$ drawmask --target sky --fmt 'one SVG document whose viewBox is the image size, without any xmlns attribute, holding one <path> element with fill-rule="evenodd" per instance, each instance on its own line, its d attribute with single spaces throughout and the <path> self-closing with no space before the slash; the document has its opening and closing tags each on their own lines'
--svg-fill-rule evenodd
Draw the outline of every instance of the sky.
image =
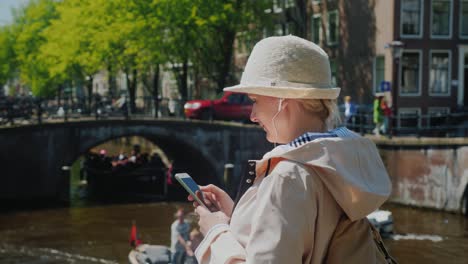
<svg viewBox="0 0 468 264">
<path fill-rule="evenodd" d="M 0 26 L 3 25 L 11 23 L 13 18 L 12 15 L 11 8 L 17 8 L 23 5 L 28 2 L 30 1 L 28 0 L 0 0 Z"/>
</svg>

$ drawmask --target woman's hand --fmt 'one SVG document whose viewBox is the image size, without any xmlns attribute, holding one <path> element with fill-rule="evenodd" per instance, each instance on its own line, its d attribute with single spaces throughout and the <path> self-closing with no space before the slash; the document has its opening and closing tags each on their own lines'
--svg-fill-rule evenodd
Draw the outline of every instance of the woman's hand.
<svg viewBox="0 0 468 264">
<path fill-rule="evenodd" d="M 230 197 L 225 191 L 218 187 L 211 184 L 206 186 L 200 186 L 201 191 L 203 192 L 204 199 L 206 204 L 210 211 L 214 212 L 219 211 L 223 212 L 227 217 L 231 216 L 234 204 L 233 200 Z M 197 207 L 199 204 L 195 201 L 191 195 L 189 195 L 188 200 L 193 202 L 194 207 Z"/>
<path fill-rule="evenodd" d="M 198 224 L 200 228 L 200 232 L 205 236 L 206 236 L 207 232 L 214 226 L 218 224 L 228 224 L 229 222 L 229 217 L 221 211 L 214 212 L 210 212 L 209 210 L 202 206 L 197 206 L 195 210 L 195 213 L 199 216 L 199 220 Z"/>
</svg>

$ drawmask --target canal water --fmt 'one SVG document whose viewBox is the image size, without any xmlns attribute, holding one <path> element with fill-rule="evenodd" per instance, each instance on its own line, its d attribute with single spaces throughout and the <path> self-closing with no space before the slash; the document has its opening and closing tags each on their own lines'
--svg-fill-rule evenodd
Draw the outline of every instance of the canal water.
<svg viewBox="0 0 468 264">
<path fill-rule="evenodd" d="M 192 212 L 191 204 L 184 202 L 162 202 L 140 203 L 127 200 L 119 204 L 97 202 L 87 200 L 79 174 L 82 157 L 73 164 L 71 172 L 71 208 L 39 209 L 0 211 L 0 263 L 26 263 L 31 264 L 54 263 L 128 263 L 128 254 L 130 250 L 129 238 L 132 222 L 136 221 L 139 237 L 144 243 L 170 246 L 170 226 L 174 219 L 174 212 L 181 206 Z M 395 234 L 385 239 L 385 243 L 394 257 L 401 263 L 468 263 L 468 219 L 458 214 L 407 207 L 391 204 L 385 204 L 382 209 L 389 210 L 393 213 Z M 140 145 L 143 152 L 160 154 L 165 164 L 169 160 L 158 147 L 139 138 L 125 138 L 106 143 L 91 150 L 95 152 L 105 149 L 109 155 L 117 155 L 122 152 L 128 153 L 135 144 Z M 186 193 L 182 190 L 182 196 Z"/>
<path fill-rule="evenodd" d="M 54 209 L 10 212 L 0 214 L 0 263 L 128 263 L 127 256 L 130 249 L 128 240 L 132 221 L 135 220 L 141 240 L 145 243 L 165 245 L 170 245 L 170 225 L 174 219 L 173 215 L 179 205 L 191 209 L 190 204 L 186 203 L 166 202 L 159 203 L 107 205 Z M 383 208 L 392 211 L 395 224 L 395 235 L 384 240 L 392 254 L 401 263 L 468 263 L 468 222 L 466 218 L 457 214 L 404 207 L 387 203 Z"/>
</svg>

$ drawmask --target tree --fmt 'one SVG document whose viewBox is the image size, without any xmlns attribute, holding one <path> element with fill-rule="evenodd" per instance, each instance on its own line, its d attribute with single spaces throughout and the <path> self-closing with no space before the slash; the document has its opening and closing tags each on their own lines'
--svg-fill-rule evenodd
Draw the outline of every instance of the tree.
<svg viewBox="0 0 468 264">
<path fill-rule="evenodd" d="M 57 18 L 51 21 L 50 26 L 41 34 L 47 41 L 41 48 L 41 58 L 47 67 L 51 77 L 56 78 L 63 82 L 73 78 L 86 83 L 88 99 L 88 108 L 90 109 L 92 101 L 93 91 L 93 79 L 95 74 L 105 66 L 104 61 L 105 55 L 109 53 L 106 45 L 101 45 L 96 39 L 101 39 L 100 34 L 106 34 L 101 30 L 106 29 L 104 24 L 106 19 L 101 16 L 104 13 L 101 5 L 108 1 L 98 0 L 94 1 L 88 0 L 83 1 L 79 0 L 68 0 L 60 2 L 57 6 Z"/>
<path fill-rule="evenodd" d="M 193 12 L 196 22 L 199 27 L 197 35 L 197 46 L 195 50 L 196 59 L 195 60 L 201 70 L 202 75 L 208 76 L 216 83 L 218 92 L 221 92 L 224 87 L 237 82 L 233 69 L 234 42 L 239 33 L 243 33 L 249 39 L 259 39 L 264 25 L 269 24 L 271 16 L 264 11 L 270 6 L 271 1 L 225 0 L 227 1 L 201 1 L 201 4 Z"/>
<path fill-rule="evenodd" d="M 16 57 L 14 49 L 14 37 L 10 28 L 10 27 L 5 26 L 0 28 L 0 88 L 4 86 L 10 78 L 12 78 L 14 73 L 16 69 Z"/>
<path fill-rule="evenodd" d="M 163 12 L 161 19 L 165 29 L 164 34 L 164 48 L 179 84 L 179 90 L 183 100 L 187 97 L 187 76 L 190 63 L 193 70 L 207 77 L 217 84 L 219 92 L 227 85 L 237 81 L 233 73 L 233 64 L 234 42 L 238 33 L 242 32 L 258 36 L 263 24 L 268 22 L 269 18 L 265 11 L 269 6 L 270 1 L 262 1 L 230 0 L 220 1 L 198 0 L 182 0 L 176 1 L 162 0 L 160 11 Z"/>
<path fill-rule="evenodd" d="M 199 0 L 146 0 L 61 0 L 33 0 L 18 13 L 13 29 L 14 37 L 13 54 L 17 54 L 16 59 L 22 80 L 32 87 L 35 94 L 51 94 L 66 83 L 75 82 L 87 82 L 88 96 L 92 96 L 92 85 L 93 77 L 99 70 L 107 69 L 111 79 L 119 71 L 126 72 L 130 101 L 130 108 L 134 112 L 137 83 L 140 79 L 147 88 L 151 85 L 155 103 L 158 94 L 159 72 L 161 65 L 170 65 L 177 79 L 180 93 L 183 99 L 187 99 L 187 77 L 190 70 L 207 77 L 217 84 L 220 91 L 227 84 L 235 82 L 233 67 L 234 41 L 240 32 L 258 36 L 263 23 L 269 15 L 264 12 L 270 1 L 227 0 L 221 1 Z M 6 48 L 2 50 L 9 54 Z"/>
<path fill-rule="evenodd" d="M 138 79 L 143 80 L 144 86 L 147 82 L 147 76 L 152 76 L 152 83 L 153 87 L 152 92 L 155 104 L 157 104 L 159 76 L 159 65 L 165 62 L 165 57 L 162 50 L 162 34 L 163 30 L 160 21 L 160 1 L 117 0 L 119 1 L 112 1 L 112 10 L 119 10 L 113 14 L 114 20 L 111 30 L 120 34 L 112 40 L 112 46 L 119 47 L 113 51 L 118 51 L 114 55 L 120 68 L 126 73 L 129 93 L 131 110 L 135 111 L 135 98 Z"/>
<path fill-rule="evenodd" d="M 16 41 L 13 48 L 16 55 L 16 60 L 21 80 L 30 87 L 34 95 L 50 96 L 55 92 L 57 84 L 57 80 L 51 78 L 47 69 L 39 57 L 40 53 L 40 47 L 46 42 L 41 32 L 49 26 L 51 20 L 56 17 L 56 13 L 55 9 L 56 3 L 52 0 L 33 0 L 26 6 L 17 10 L 12 27 L 12 33 Z"/>
</svg>

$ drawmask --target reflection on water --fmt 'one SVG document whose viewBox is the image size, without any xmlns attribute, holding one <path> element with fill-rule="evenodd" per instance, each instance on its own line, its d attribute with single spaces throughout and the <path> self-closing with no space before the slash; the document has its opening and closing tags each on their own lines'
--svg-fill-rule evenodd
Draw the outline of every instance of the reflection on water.
<svg viewBox="0 0 468 264">
<path fill-rule="evenodd" d="M 391 238 L 386 239 L 385 242 L 391 253 L 401 263 L 468 263 L 468 219 L 463 216 L 458 214 L 428 210 L 400 206 L 387 204 L 384 209 L 392 211 L 395 225 L 395 235 Z"/>
<path fill-rule="evenodd" d="M 414 234 L 410 233 L 404 235 L 396 234 L 391 237 L 394 240 L 429 240 L 433 242 L 439 242 L 443 240 L 444 239 L 440 236 L 436 235 L 432 235 Z"/>
<path fill-rule="evenodd" d="M 152 204 L 137 204 L 113 205 L 79 208 L 69 208 L 49 210 L 41 210 L 0 214 L 0 236 L 2 240 L 0 244 L 0 263 L 128 263 L 127 256 L 130 249 L 129 242 L 129 237 L 132 220 L 136 221 L 140 238 L 144 243 L 170 245 L 170 225 L 174 219 L 173 215 L 179 205 L 186 206 L 189 210 L 190 204 L 168 203 L 154 203 Z"/>
<path fill-rule="evenodd" d="M 182 205 L 191 210 L 190 204 L 184 203 L 150 203 L 144 204 L 106 205 L 77 208 L 0 213 L 0 263 L 127 263 L 127 255 L 130 249 L 128 240 L 132 220 L 136 220 L 139 234 L 144 243 L 170 245 L 170 225 L 174 219 L 173 215 L 177 207 Z M 417 209 L 392 205 L 387 205 L 382 208 L 393 212 L 396 236 L 384 240 L 390 251 L 400 263 L 467 263 L 468 257 L 468 221 L 462 216 L 455 214 Z"/>
</svg>

